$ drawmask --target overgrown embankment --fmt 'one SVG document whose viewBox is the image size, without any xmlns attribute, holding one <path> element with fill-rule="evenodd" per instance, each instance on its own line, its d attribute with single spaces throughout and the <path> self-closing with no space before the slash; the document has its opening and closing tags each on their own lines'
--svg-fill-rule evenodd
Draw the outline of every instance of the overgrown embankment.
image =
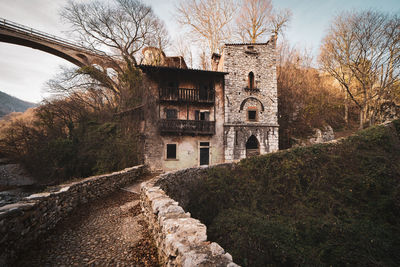
<svg viewBox="0 0 400 267">
<path fill-rule="evenodd" d="M 70 96 L 62 99 L 55 99 L 43 104 L 30 113 L 17 116 L 0 128 L 0 157 L 8 158 L 13 162 L 21 164 L 36 181 L 41 184 L 58 184 L 77 177 L 87 177 L 92 175 L 106 173 L 119 170 L 142 163 L 142 150 L 140 130 L 140 109 L 134 114 L 121 115 L 115 107 L 97 101 L 98 96 L 101 100 L 100 93 L 96 92 L 92 98 L 87 94 Z M 88 98 L 87 103 L 82 101 L 79 97 Z"/>
<path fill-rule="evenodd" d="M 339 142 L 303 147 L 243 160 L 232 168 L 219 167 L 210 169 L 208 176 L 190 195 L 188 210 L 197 218 L 207 225 L 209 239 L 218 243 L 233 255 L 236 262 L 244 266 L 289 265 L 321 265 L 396 266 L 400 265 L 400 182 L 400 122 L 396 121 L 389 125 L 373 127 Z"/>
</svg>

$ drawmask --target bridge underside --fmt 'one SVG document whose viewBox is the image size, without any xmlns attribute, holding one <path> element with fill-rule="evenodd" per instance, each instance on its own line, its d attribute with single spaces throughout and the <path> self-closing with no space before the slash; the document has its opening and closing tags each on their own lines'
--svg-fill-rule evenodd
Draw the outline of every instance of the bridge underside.
<svg viewBox="0 0 400 267">
<path fill-rule="evenodd" d="M 0 42 L 8 43 L 28 47 L 46 52 L 65 59 L 66 60 L 80 67 L 87 65 L 83 62 L 84 58 L 81 59 L 81 61 L 67 53 L 54 48 L 50 46 L 39 43 L 36 41 L 32 41 L 28 39 L 2 34 L 0 32 Z M 86 58 L 83 54 L 82 56 Z"/>
<path fill-rule="evenodd" d="M 104 70 L 110 68 L 119 69 L 119 63 L 112 60 L 106 54 L 101 51 L 94 51 L 86 48 L 80 45 L 75 44 L 68 40 L 64 39 L 27 27 L 23 25 L 0 18 L 0 42 L 24 46 L 39 50 L 62 58 L 80 67 L 94 65 L 101 66 Z"/>
</svg>

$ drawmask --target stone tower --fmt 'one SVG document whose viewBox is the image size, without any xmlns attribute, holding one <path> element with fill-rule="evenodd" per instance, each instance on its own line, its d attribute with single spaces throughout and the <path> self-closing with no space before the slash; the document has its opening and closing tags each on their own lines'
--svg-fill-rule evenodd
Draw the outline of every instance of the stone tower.
<svg viewBox="0 0 400 267">
<path fill-rule="evenodd" d="M 224 101 L 224 139 L 225 161 L 229 162 L 241 159 L 249 156 L 271 152 L 278 150 L 278 124 L 277 113 L 278 109 L 277 96 L 276 64 L 275 47 L 275 37 L 266 43 L 244 44 L 226 44 L 223 49 L 222 55 L 213 55 L 213 67 L 221 71 L 228 73 L 225 78 Z"/>
</svg>

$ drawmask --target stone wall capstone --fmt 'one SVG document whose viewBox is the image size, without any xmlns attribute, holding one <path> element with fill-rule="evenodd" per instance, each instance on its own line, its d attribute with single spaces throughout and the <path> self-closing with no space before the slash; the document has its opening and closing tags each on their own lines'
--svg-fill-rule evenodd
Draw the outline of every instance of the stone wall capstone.
<svg viewBox="0 0 400 267">
<path fill-rule="evenodd" d="M 106 195 L 137 180 L 144 174 L 146 170 L 145 166 L 140 165 L 109 174 L 94 176 L 66 184 L 61 185 L 59 190 L 55 192 L 45 192 L 32 195 L 19 202 L 0 207 L 0 266 L 11 266 L 19 251 L 33 242 L 41 235 L 54 228 L 59 221 L 67 216 L 75 208 L 79 205 Z"/>
<path fill-rule="evenodd" d="M 188 195 L 193 187 L 204 177 L 210 167 L 198 167 L 172 172 L 159 176 L 147 182 L 142 183 L 140 200 L 142 209 L 152 232 L 157 246 L 160 263 L 164 266 L 177 266 L 181 267 L 204 266 L 223 266 L 234 267 L 239 265 L 234 263 L 230 254 L 225 252 L 223 248 L 218 244 L 214 242 L 207 241 L 206 226 L 196 219 L 190 217 L 190 213 L 186 212 L 177 202 L 169 197 L 157 184 L 162 184 L 164 188 L 168 187 L 167 191 L 172 195 L 179 199 L 179 203 L 184 207 L 188 202 Z M 226 165 L 227 164 L 221 164 L 217 166 Z"/>
</svg>

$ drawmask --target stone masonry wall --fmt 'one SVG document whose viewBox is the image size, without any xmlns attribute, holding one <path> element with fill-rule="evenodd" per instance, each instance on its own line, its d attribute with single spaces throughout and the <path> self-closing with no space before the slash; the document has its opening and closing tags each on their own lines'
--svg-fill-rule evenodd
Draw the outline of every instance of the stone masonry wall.
<svg viewBox="0 0 400 267">
<path fill-rule="evenodd" d="M 106 195 L 139 179 L 146 170 L 144 166 L 140 165 L 109 174 L 94 176 L 78 181 L 61 185 L 61 189 L 55 192 L 45 192 L 32 195 L 17 203 L 7 205 L 0 208 L 0 266 L 6 266 L 11 265 L 13 260 L 17 255 L 20 250 L 36 240 L 39 236 L 54 228 L 59 221 L 67 216 L 73 209 L 79 205 Z"/>
<path fill-rule="evenodd" d="M 273 42 L 262 44 L 241 44 L 225 45 L 222 52 L 223 62 L 222 71 L 229 73 L 225 76 L 225 124 L 247 124 L 246 120 L 245 107 L 241 106 L 242 104 L 246 105 L 248 101 L 257 100 L 250 106 L 257 106 L 262 104 L 265 111 L 259 110 L 257 123 L 277 126 L 277 107 L 278 109 L 277 96 L 276 61 L 275 56 L 275 47 Z M 248 76 L 250 72 L 254 73 L 255 86 L 254 90 L 247 90 L 248 84 Z"/>
<path fill-rule="evenodd" d="M 225 127 L 225 131 L 224 136 L 225 137 L 224 144 L 228 149 L 225 150 L 225 157 L 229 159 L 226 161 L 236 161 L 246 157 L 246 143 L 250 136 L 253 135 L 259 140 L 260 144 L 260 154 L 263 154 L 276 151 L 278 150 L 278 127 L 262 127 L 255 125 L 253 126 L 229 126 Z"/>
<path fill-rule="evenodd" d="M 218 66 L 219 71 L 228 72 L 225 81 L 225 116 L 224 131 L 225 161 L 229 162 L 246 157 L 246 142 L 253 134 L 259 142 L 259 149 L 260 154 L 276 151 L 278 150 L 278 124 L 277 115 L 278 109 L 276 72 L 275 45 L 273 41 L 261 44 L 226 44 L 223 49 L 222 57 Z M 249 121 L 247 113 L 248 108 L 257 111 L 256 121 Z M 254 75 L 254 89 L 249 88 L 249 74 L 251 71 Z"/>
<path fill-rule="evenodd" d="M 187 204 L 190 189 L 204 177 L 209 167 L 198 167 L 164 174 L 148 182 L 143 183 L 141 189 L 141 207 L 149 223 L 150 228 L 153 233 L 158 251 L 160 262 L 165 266 L 180 266 L 184 267 L 201 266 L 226 266 L 231 267 L 238 266 L 233 262 L 230 254 L 225 252 L 223 248 L 216 243 L 207 241 L 206 226 L 199 221 L 190 217 L 190 213 L 185 213 L 184 209 L 174 200 L 167 196 L 164 190 L 157 185 L 161 183 L 164 188 L 168 187 L 168 191 L 173 195 L 179 199 L 179 203 L 184 206 Z"/>
</svg>

